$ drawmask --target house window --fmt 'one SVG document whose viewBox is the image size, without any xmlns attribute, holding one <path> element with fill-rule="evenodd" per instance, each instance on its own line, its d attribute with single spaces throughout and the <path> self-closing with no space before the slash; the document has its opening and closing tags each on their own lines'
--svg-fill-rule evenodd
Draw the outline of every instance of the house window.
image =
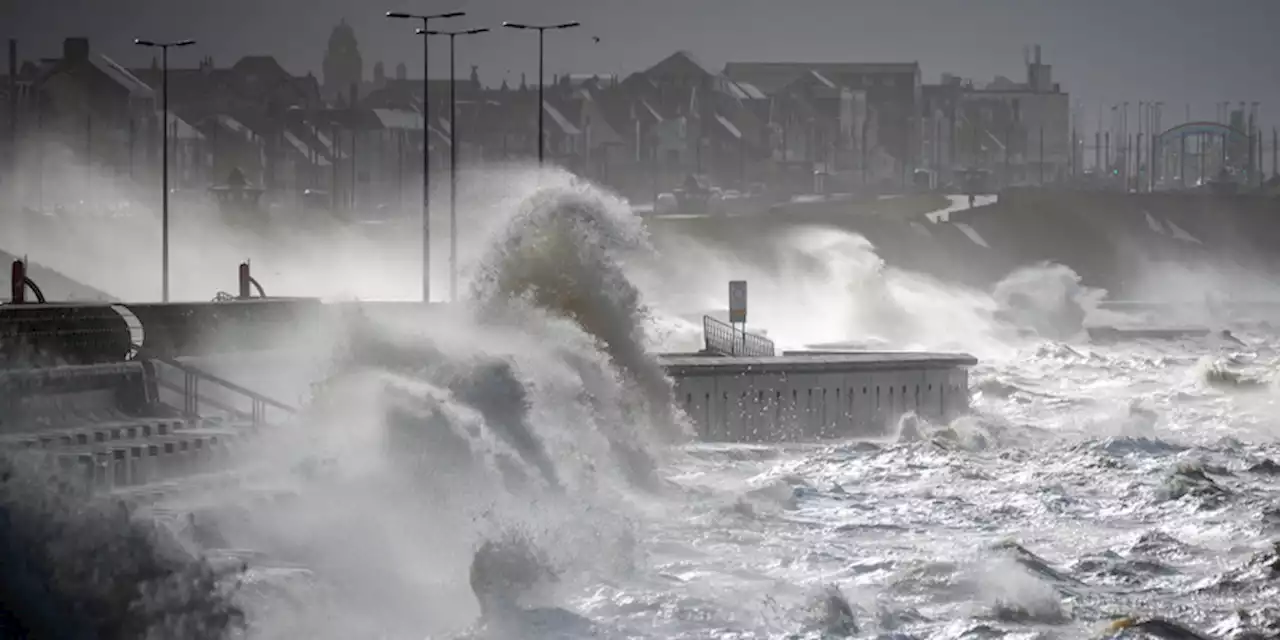
<svg viewBox="0 0 1280 640">
<path fill-rule="evenodd" d="M 895 86 L 895 79 L 892 75 L 888 75 L 883 78 L 882 83 L 883 81 L 883 86 L 887 87 L 891 87 Z"/>
</svg>

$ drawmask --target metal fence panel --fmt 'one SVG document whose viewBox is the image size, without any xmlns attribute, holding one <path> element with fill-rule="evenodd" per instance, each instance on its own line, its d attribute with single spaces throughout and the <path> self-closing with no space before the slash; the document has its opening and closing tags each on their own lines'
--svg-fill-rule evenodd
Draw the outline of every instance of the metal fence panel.
<svg viewBox="0 0 1280 640">
<path fill-rule="evenodd" d="M 704 338 L 705 350 L 709 352 L 727 356 L 762 357 L 775 355 L 775 346 L 772 341 L 762 336 L 746 332 L 709 316 L 704 316 Z"/>
</svg>

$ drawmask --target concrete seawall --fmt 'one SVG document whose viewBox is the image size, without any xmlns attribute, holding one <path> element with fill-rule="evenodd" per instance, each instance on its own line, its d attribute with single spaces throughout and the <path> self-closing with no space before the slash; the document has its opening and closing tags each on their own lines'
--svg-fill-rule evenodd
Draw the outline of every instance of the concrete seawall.
<svg viewBox="0 0 1280 640">
<path fill-rule="evenodd" d="M 991 262 L 992 254 L 973 242 L 957 225 L 932 223 L 927 215 L 948 205 L 947 198 L 936 195 L 924 195 L 882 200 L 874 206 L 847 207 L 819 203 L 752 216 L 736 217 L 656 218 L 645 221 L 655 244 L 660 251 L 677 255 L 691 250 L 689 242 L 734 255 L 766 269 L 780 258 L 782 236 L 789 230 L 805 226 L 823 227 L 852 232 L 863 236 L 873 244 L 877 253 L 890 265 L 933 274 L 955 275 L 953 267 L 960 260 L 976 265 Z M 998 271 L 993 265 L 988 271 Z"/>
<path fill-rule="evenodd" d="M 16 356 L 0 370 L 0 431 L 58 430 L 99 416 L 161 416 L 173 413 L 192 420 L 206 417 L 198 407 L 211 407 L 233 418 L 261 422 L 269 403 L 298 401 L 301 392 L 330 373 L 321 361 L 308 361 L 298 343 L 282 345 L 270 338 L 284 335 L 283 324 L 306 344 L 309 323 L 322 330 L 359 317 L 430 331 L 432 315 L 450 312 L 445 306 L 408 303 L 340 303 L 327 305 L 310 299 L 270 299 L 262 300 L 156 305 L 13 305 L 0 308 L 0 352 L 21 355 L 34 346 L 44 359 L 57 363 L 77 363 L 38 370 L 46 377 L 33 384 L 33 360 Z M 936 420 L 951 420 L 968 409 L 967 368 L 977 362 L 969 355 L 895 352 L 824 352 L 762 357 L 662 355 L 659 361 L 674 384 L 674 401 L 696 422 L 701 439 L 713 441 L 803 441 L 882 434 L 909 411 Z M 134 359 L 127 361 L 137 334 L 146 336 Z M 133 317 L 141 326 L 129 326 L 124 316 Z M 57 386 L 44 380 L 57 372 Z"/>
<path fill-rule="evenodd" d="M 994 264 L 1013 266 L 1046 260 L 1063 263 L 1078 272 L 1086 284 L 1106 288 L 1116 297 L 1141 294 L 1142 280 L 1165 265 L 1176 263 L 1184 268 L 1209 267 L 1234 267 L 1264 273 L 1275 273 L 1280 263 L 1280 200 L 1255 196 L 1218 196 L 1207 194 L 1132 194 L 1017 190 L 1002 194 L 998 203 L 952 214 L 951 223 L 966 225 L 990 244 Z"/>
<path fill-rule="evenodd" d="M 782 249 L 777 239 L 788 229 L 807 224 L 855 232 L 867 238 L 888 265 L 934 275 L 941 279 L 987 289 L 1018 267 L 1049 261 L 1064 264 L 1080 274 L 1085 285 L 1106 288 L 1113 297 L 1143 296 L 1145 279 L 1171 263 L 1184 268 L 1227 267 L 1265 274 L 1280 272 L 1280 200 L 1256 196 L 1219 196 L 1207 194 L 1129 194 L 1028 189 L 1004 192 L 995 203 L 952 212 L 948 221 L 933 222 L 922 212 L 864 213 L 818 209 L 793 214 L 777 213 L 748 218 L 675 220 L 653 220 L 648 225 L 659 249 L 688 250 L 687 240 L 738 255 L 754 264 L 769 265 Z"/>
</svg>

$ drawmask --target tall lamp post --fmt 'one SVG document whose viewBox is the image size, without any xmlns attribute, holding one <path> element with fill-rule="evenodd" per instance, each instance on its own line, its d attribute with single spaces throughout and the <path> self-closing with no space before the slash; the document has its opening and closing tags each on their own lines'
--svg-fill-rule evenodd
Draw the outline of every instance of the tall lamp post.
<svg viewBox="0 0 1280 640">
<path fill-rule="evenodd" d="M 544 153 L 544 103 L 543 99 L 544 55 L 544 36 L 546 30 L 561 30 L 580 26 L 580 22 L 575 21 L 552 25 L 533 25 L 509 22 L 503 22 L 502 27 L 525 30 L 537 30 L 539 46 L 538 53 L 539 68 L 538 85 L 538 159 L 539 165 L 543 165 Z"/>
<path fill-rule="evenodd" d="M 458 267 L 457 233 L 457 175 L 458 153 L 457 135 L 458 125 L 456 110 L 456 83 L 455 40 L 458 35 L 474 35 L 488 32 L 489 28 L 477 28 L 468 30 L 450 31 L 438 31 L 423 29 L 416 30 L 422 36 L 447 36 L 449 40 L 450 62 L 450 213 L 450 300 L 457 302 Z"/>
<path fill-rule="evenodd" d="M 162 127 L 162 290 L 162 301 L 168 303 L 170 298 L 169 239 L 169 186 L 168 182 L 169 170 L 168 152 L 169 148 L 168 132 L 169 127 L 168 92 L 167 86 L 168 54 L 170 48 L 189 46 L 195 44 L 195 40 L 186 40 L 170 42 L 157 42 L 135 38 L 134 43 L 138 46 L 162 49 L 162 74 L 161 72 L 163 122 Z"/>
<path fill-rule="evenodd" d="M 423 128 L 422 153 L 423 174 L 422 179 L 422 261 L 423 279 L 422 283 L 423 301 L 430 302 L 430 227 L 429 208 L 430 196 L 429 149 L 429 51 L 426 37 L 423 41 L 424 78 L 422 114 Z M 428 29 L 430 20 L 451 18 L 464 16 L 466 12 L 453 12 L 425 15 L 396 12 L 386 12 L 387 18 L 421 20 L 423 30 Z"/>
</svg>

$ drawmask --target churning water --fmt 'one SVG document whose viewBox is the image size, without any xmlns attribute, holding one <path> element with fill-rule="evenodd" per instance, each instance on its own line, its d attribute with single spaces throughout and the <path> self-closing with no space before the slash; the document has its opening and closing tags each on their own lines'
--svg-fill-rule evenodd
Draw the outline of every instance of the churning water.
<svg viewBox="0 0 1280 640">
<path fill-rule="evenodd" d="M 355 321 L 332 346 L 332 365 L 299 422 L 270 432 L 246 457 L 242 484 L 191 492 L 139 511 L 98 505 L 10 460 L 0 472 L 3 527 L 0 635 L 69 638 L 588 638 L 1014 638 L 1099 637 L 1109 633 L 1188 637 L 1183 626 L 1215 638 L 1277 637 L 1280 588 L 1280 460 L 1272 379 L 1280 342 L 1264 325 L 1236 329 L 1245 346 L 1204 341 L 1100 347 L 1084 344 L 1080 329 L 1100 293 L 1083 290 L 1070 270 L 1050 264 L 1021 269 L 990 292 L 965 291 L 881 265 L 866 241 L 825 229 L 805 229 L 778 240 L 793 257 L 781 274 L 751 274 L 754 301 L 794 305 L 767 326 L 784 345 L 831 341 L 972 349 L 985 360 L 972 374 L 973 414 L 944 426 L 905 417 L 891 439 L 783 446 L 694 444 L 653 354 L 689 340 L 682 309 L 661 306 L 720 267 L 683 256 L 654 256 L 640 224 L 621 203 L 585 185 L 558 178 L 517 206 L 478 262 L 468 301 L 427 328 Z M 1125 617 L 1161 616 L 1182 626 L 1112 624 Z M 719 277 L 694 295 L 712 299 L 724 285 Z"/>
</svg>

